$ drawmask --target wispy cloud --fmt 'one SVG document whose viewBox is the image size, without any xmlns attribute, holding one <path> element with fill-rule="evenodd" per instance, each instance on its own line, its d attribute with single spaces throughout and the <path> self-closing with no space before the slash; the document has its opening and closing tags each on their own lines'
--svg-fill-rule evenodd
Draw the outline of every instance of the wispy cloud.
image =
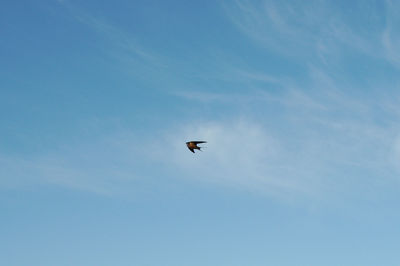
<svg viewBox="0 0 400 266">
<path fill-rule="evenodd" d="M 157 54 L 153 51 L 146 48 L 138 37 L 133 35 L 133 34 L 122 29 L 115 24 L 103 17 L 94 14 L 75 5 L 68 1 L 60 1 L 59 4 L 66 8 L 70 16 L 83 25 L 84 25 L 98 34 L 99 38 L 103 44 L 105 53 L 120 61 L 128 63 L 131 69 L 127 70 L 139 70 L 142 68 L 148 71 L 155 72 L 155 68 L 164 68 L 165 66 L 161 55 Z"/>
<path fill-rule="evenodd" d="M 293 132 L 278 133 L 274 124 L 265 124 L 253 119 L 242 118 L 238 120 L 208 122 L 200 121 L 174 129 L 172 133 L 165 138 L 170 155 L 168 159 L 175 170 L 179 169 L 179 176 L 222 186 L 234 187 L 241 190 L 246 190 L 282 200 L 293 200 L 307 197 L 325 199 L 340 194 L 350 196 L 350 192 L 357 187 L 370 187 L 377 183 L 385 183 L 389 185 L 391 181 L 388 177 L 392 176 L 390 163 L 392 138 L 385 139 L 392 134 L 383 129 L 366 124 L 351 125 L 351 122 L 341 121 L 334 125 L 332 120 L 326 124 L 322 121 L 312 121 L 314 128 L 319 127 L 317 131 L 305 128 L 310 125 L 307 118 L 292 123 L 289 127 Z M 203 153 L 190 154 L 182 143 L 182 139 L 189 140 L 194 139 L 207 140 Z M 361 173 L 363 180 L 358 178 L 355 172 Z"/>
<path fill-rule="evenodd" d="M 399 66 L 400 60 L 400 50 L 398 47 L 400 43 L 400 33 L 397 29 L 400 21 L 399 19 L 400 11 L 400 5 L 396 2 L 388 0 L 389 1 L 385 1 L 386 5 L 386 26 L 384 30 L 381 35 L 381 38 L 384 50 L 384 54 L 387 60 Z"/>
<path fill-rule="evenodd" d="M 390 24 L 385 30 L 379 17 L 373 11 L 377 7 L 370 7 L 370 3 L 363 6 L 357 6 L 359 14 L 366 13 L 365 20 L 373 24 L 374 29 L 369 31 L 363 30 L 363 26 L 352 25 L 350 19 L 344 16 L 333 2 L 323 1 L 317 1 L 293 3 L 288 3 L 276 1 L 261 1 L 257 2 L 238 0 L 232 5 L 225 5 L 224 7 L 229 18 L 239 30 L 266 48 L 271 49 L 285 55 L 293 57 L 299 57 L 309 62 L 326 64 L 335 61 L 339 57 L 344 55 L 343 50 L 350 49 L 354 53 L 361 53 L 373 58 L 387 59 L 382 51 L 381 36 L 383 32 L 383 42 L 389 51 L 396 46 L 392 42 Z"/>
<path fill-rule="evenodd" d="M 105 133 L 95 137 L 95 133 L 91 132 L 89 138 L 82 135 L 77 141 L 64 142 L 47 150 L 28 155 L 20 155 L 0 154 L 0 188 L 13 188 L 24 187 L 29 189 L 42 185 L 49 185 L 90 192 L 106 196 L 119 196 L 131 193 L 127 188 L 131 189 L 142 184 L 141 178 L 146 168 L 146 158 L 148 154 L 145 149 L 146 141 L 142 140 L 140 144 L 135 142 L 136 136 L 132 130 L 123 130 L 116 128 L 111 132 Z"/>
<path fill-rule="evenodd" d="M 165 185 L 174 177 L 252 192 L 282 200 L 295 200 L 308 197 L 321 199 L 347 193 L 358 187 L 371 187 L 377 182 L 389 185 L 395 180 L 395 172 L 400 168 L 399 129 L 395 116 L 385 115 L 393 113 L 393 109 L 383 110 L 384 121 L 375 121 L 369 114 L 381 105 L 388 106 L 382 102 L 372 105 L 362 100 L 353 98 L 346 94 L 334 93 L 337 85 L 330 77 L 320 78 L 318 70 L 310 70 L 315 72 L 316 85 L 328 88 L 325 94 L 309 94 L 303 91 L 285 88 L 284 93 L 277 95 L 267 94 L 251 95 L 247 100 L 250 105 L 268 104 L 283 112 L 269 115 L 277 117 L 263 117 L 253 113 L 244 114 L 240 117 L 227 117 L 223 119 L 186 121 L 159 129 L 159 134 L 136 135 L 133 128 L 119 129 L 96 138 L 82 139 L 77 143 L 70 143 L 36 155 L 18 157 L 2 154 L 0 160 L 1 187 L 35 186 L 39 184 L 49 184 L 111 196 L 133 193 L 140 188 L 141 184 L 162 178 Z M 183 142 L 193 139 L 206 140 L 204 151 L 191 154 Z M 204 101 L 222 101 L 225 95 L 205 95 Z M 236 105 L 243 98 L 236 96 L 228 104 Z"/>
<path fill-rule="evenodd" d="M 184 178 L 190 178 L 202 182 L 206 182 L 248 190 L 257 191 L 272 196 L 279 196 L 288 191 L 296 192 L 308 190 L 311 184 L 302 184 L 302 180 L 293 175 L 282 174 L 289 169 L 285 165 L 280 144 L 264 127 L 243 117 L 241 120 L 206 122 L 187 125 L 173 131 L 178 133 L 167 135 L 165 139 L 171 154 L 168 159 Z M 209 144 L 204 144 L 204 153 L 189 154 L 181 139 L 189 140 L 194 139 L 207 140 Z"/>
<path fill-rule="evenodd" d="M 231 20 L 241 31 L 255 40 L 268 47 L 282 52 L 286 54 L 291 54 L 295 53 L 293 49 L 297 46 L 297 49 L 305 49 L 314 43 L 321 32 L 316 32 L 312 32 L 308 26 L 312 23 L 322 23 L 323 11 L 315 12 L 315 9 L 322 6 L 317 4 L 313 7 L 314 13 L 307 12 L 308 8 L 307 4 L 295 7 L 281 3 L 279 5 L 271 1 L 263 1 L 256 3 L 248 1 L 237 0 L 234 5 L 226 6 L 227 13 Z M 321 28 L 316 28 L 319 31 Z"/>
<path fill-rule="evenodd" d="M 263 117 L 254 113 L 248 113 L 245 119 L 213 122 L 197 121 L 173 132 L 185 132 L 172 137 L 175 146 L 170 149 L 176 152 L 176 166 L 184 169 L 188 176 L 249 189 L 263 190 L 268 195 L 282 196 L 288 193 L 308 195 L 338 193 L 348 193 L 357 186 L 373 187 L 376 183 L 390 185 L 396 175 L 399 154 L 398 143 L 399 126 L 398 109 L 394 105 L 394 99 L 390 100 L 383 95 L 375 98 L 361 97 L 355 91 L 352 85 L 337 79 L 318 67 L 310 66 L 308 74 L 310 78 L 306 88 L 300 88 L 291 83 L 281 83 L 279 91 L 258 90 L 245 93 L 241 96 L 230 93 L 195 94 L 182 95 L 189 100 L 206 102 L 218 102 L 236 105 L 245 103 L 260 111 L 261 106 L 266 105 L 282 112 Z M 178 145 L 178 139 L 191 138 L 191 136 L 210 139 L 214 150 L 218 145 L 218 151 L 212 150 L 211 158 L 200 153 L 197 165 L 185 156 Z M 244 148 L 237 148 L 236 143 Z M 376 120 L 377 113 L 381 119 Z"/>
</svg>

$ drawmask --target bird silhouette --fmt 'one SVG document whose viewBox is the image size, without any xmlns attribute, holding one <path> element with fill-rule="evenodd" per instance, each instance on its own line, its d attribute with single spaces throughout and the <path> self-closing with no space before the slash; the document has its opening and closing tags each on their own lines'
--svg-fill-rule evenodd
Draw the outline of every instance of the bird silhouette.
<svg viewBox="0 0 400 266">
<path fill-rule="evenodd" d="M 195 153 L 194 150 L 196 149 L 201 151 L 201 147 L 197 146 L 197 144 L 206 143 L 206 141 L 188 141 L 190 142 L 186 142 L 186 144 L 188 148 L 191 152 Z"/>
</svg>

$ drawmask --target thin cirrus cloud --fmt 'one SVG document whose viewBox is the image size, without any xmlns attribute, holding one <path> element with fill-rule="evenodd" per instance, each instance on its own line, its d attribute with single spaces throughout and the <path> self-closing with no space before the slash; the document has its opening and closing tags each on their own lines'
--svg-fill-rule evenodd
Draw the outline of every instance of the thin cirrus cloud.
<svg viewBox="0 0 400 266">
<path fill-rule="evenodd" d="M 205 121 L 194 124 L 183 125 L 179 129 L 173 131 L 178 133 L 170 133 L 166 138 L 170 154 L 167 159 L 174 168 L 181 174 L 182 178 L 187 178 L 220 186 L 233 187 L 237 189 L 250 191 L 277 198 L 288 199 L 287 193 L 291 191 L 291 195 L 309 195 L 317 191 L 318 180 L 308 175 L 308 171 L 314 169 L 298 168 L 294 174 L 295 163 L 286 149 L 287 147 L 282 146 L 281 139 L 277 138 L 264 126 L 248 118 L 243 118 L 224 121 Z M 208 141 L 203 145 L 203 152 L 190 153 L 182 143 L 182 139 L 189 140 L 204 140 Z"/>
<path fill-rule="evenodd" d="M 309 95 L 303 92 L 289 91 L 281 96 L 247 99 L 250 103 L 256 105 L 264 103 L 285 110 L 285 114 L 277 114 L 278 120 L 258 117 L 254 114 L 250 114 L 217 120 L 204 120 L 188 121 L 159 130 L 165 132 L 159 136 L 143 136 L 135 134 L 133 127 L 108 134 L 96 139 L 86 139 L 83 144 L 79 143 L 27 158 L 14 158 L 2 156 L 0 162 L 3 187 L 24 186 L 28 187 L 43 184 L 48 184 L 96 193 L 107 196 L 135 194 L 143 181 L 162 179 L 165 183 L 172 177 L 252 192 L 284 200 L 308 197 L 321 198 L 352 191 L 357 188 L 371 186 L 377 182 L 390 185 L 398 170 L 400 153 L 398 137 L 400 132 L 395 119 L 385 119 L 383 125 L 372 120 L 360 120 L 367 112 L 372 112 L 375 107 L 351 98 L 347 95 L 338 94 L 334 97 Z M 206 140 L 204 151 L 193 154 L 188 151 L 184 142 L 189 140 Z M 242 99 L 238 97 L 228 104 L 235 104 Z M 335 114 L 338 109 L 343 110 L 340 115 Z M 199 99 L 193 98 L 187 100 L 196 101 Z M 216 97 L 211 101 L 219 101 Z"/>
<path fill-rule="evenodd" d="M 158 132 L 167 132 L 162 136 L 135 134 L 135 128 L 127 128 L 113 132 L 98 139 L 85 140 L 85 144 L 70 145 L 70 148 L 55 148 L 49 152 L 27 157 L 0 156 L 2 187 L 41 184 L 50 184 L 107 195 L 114 195 L 137 190 L 138 183 L 163 177 L 174 177 L 255 192 L 282 199 L 307 196 L 322 197 L 364 188 L 380 182 L 388 186 L 392 185 L 400 168 L 400 155 L 397 98 L 392 95 L 373 98 L 350 93 L 355 83 L 347 83 L 322 67 L 345 45 L 357 49 L 365 55 L 386 58 L 379 51 L 375 56 L 371 51 L 380 46 L 381 35 L 387 58 L 396 61 L 396 35 L 390 22 L 382 35 L 376 34 L 371 43 L 367 42 L 365 35 L 356 33 L 355 29 L 337 20 L 334 12 L 329 15 L 326 4 L 316 5 L 318 12 L 309 12 L 307 6 L 299 6 L 301 17 L 292 16 L 294 10 L 287 5 L 264 1 L 260 6 L 246 1 L 236 1 L 234 5 L 224 8 L 233 24 L 267 50 L 274 49 L 286 54 L 291 42 L 299 49 L 319 56 L 302 65 L 306 76 L 300 83 L 298 77 L 277 77 L 248 63 L 246 68 L 228 67 L 226 62 L 213 61 L 213 66 L 225 70 L 212 76 L 225 88 L 235 82 L 236 92 L 217 88 L 212 90 L 197 89 L 177 91 L 174 95 L 189 104 L 193 102 L 207 106 L 218 105 L 216 112 L 223 111 L 219 105 L 235 106 L 235 113 L 228 113 L 219 119 L 205 118 L 199 113 L 193 121 L 172 122 L 164 128 L 158 128 Z M 141 58 L 132 67 L 140 67 L 167 62 L 169 58 L 156 56 L 142 47 L 134 37 L 104 21 L 71 7 L 67 6 L 75 18 L 107 39 L 116 55 L 123 57 L 127 54 L 133 59 Z M 204 152 L 190 153 L 183 142 L 193 139 L 206 140 Z M 315 32 L 310 29 L 315 23 L 322 23 Z M 192 83 L 182 76 L 180 83 L 187 84 Z M 273 111 L 266 116 L 265 107 Z M 201 84 L 194 84 L 193 88 L 201 88 Z M 200 82 L 204 73 L 199 71 Z M 292 52 L 304 56 L 297 50 Z M 152 139 L 161 139 L 160 143 Z"/>
<path fill-rule="evenodd" d="M 135 145 L 134 149 L 131 144 L 135 137 L 129 133 L 120 131 L 111 133 L 95 138 L 82 138 L 79 142 L 60 145 L 49 150 L 27 155 L 13 156 L 5 154 L 0 154 L 0 173 L 2 177 L 0 184 L 1 188 L 22 188 L 31 189 L 43 185 L 49 185 L 90 192 L 101 195 L 108 196 L 123 194 L 124 190 L 123 188 L 137 180 L 137 171 L 141 166 L 138 162 L 136 155 L 140 154 L 140 146 Z"/>
<path fill-rule="evenodd" d="M 395 45 L 397 41 L 392 33 L 396 24 L 395 4 L 391 1 L 376 3 L 370 2 L 361 4 L 353 3 L 359 17 L 355 20 L 353 14 L 341 12 L 335 2 L 325 1 L 313 1 L 305 3 L 288 3 L 280 1 L 262 1 L 256 2 L 237 0 L 233 5 L 223 5 L 227 15 L 234 25 L 243 33 L 268 49 L 272 49 L 286 55 L 304 58 L 315 63 L 322 63 L 327 64 L 328 60 L 332 61 L 342 54 L 344 49 L 350 48 L 352 52 L 361 53 L 370 57 L 391 61 L 399 55 Z M 378 15 L 380 11 L 387 13 L 386 21 Z M 365 30 L 366 26 L 369 30 Z"/>
<path fill-rule="evenodd" d="M 281 118 L 287 121 L 282 127 L 280 123 L 248 117 L 190 122 L 164 129 L 166 133 L 160 138 L 160 142 L 152 140 L 155 136 L 138 136 L 132 133 L 134 129 L 127 129 L 124 134 L 119 133 L 104 136 L 98 140 L 87 140 L 85 145 L 80 144 L 28 158 L 13 158 L 1 156 L 2 187 L 28 187 L 43 184 L 48 184 L 96 193 L 107 196 L 136 193 L 140 182 L 159 179 L 169 180 L 172 176 L 187 180 L 248 191 L 284 200 L 307 197 L 323 197 L 361 186 L 366 186 L 379 182 L 390 184 L 390 177 L 394 176 L 400 152 L 396 128 L 382 127 L 369 121 L 357 122 L 350 118 L 330 117 L 330 113 L 303 116 L 302 110 L 307 107 L 312 108 L 306 101 L 303 107 L 298 100 L 296 106 L 286 105 L 291 111 Z M 190 153 L 183 142 L 193 140 L 207 140 L 203 152 Z M 338 103 L 319 103 L 324 105 L 327 111 L 334 107 L 338 107 Z M 361 181 L 359 175 L 352 175 L 354 171 L 364 174 Z M 157 171 L 150 166 L 158 164 Z M 278 101 L 270 104 L 283 104 Z M 348 111 L 355 112 L 355 108 Z"/>
<path fill-rule="evenodd" d="M 152 73 L 164 68 L 165 66 L 164 58 L 160 55 L 149 49 L 147 49 L 140 39 L 126 31 L 121 29 L 112 23 L 104 16 L 93 15 L 90 11 L 85 10 L 76 5 L 75 5 L 68 1 L 60 1 L 59 4 L 66 9 L 65 10 L 69 16 L 89 29 L 96 33 L 101 41 L 97 43 L 103 50 L 105 55 L 108 55 L 115 60 L 117 60 L 129 66 L 127 70 L 130 73 L 145 73 L 150 72 Z"/>
<path fill-rule="evenodd" d="M 395 1 L 391 1 L 387 0 L 389 1 L 385 1 L 386 5 L 386 9 L 385 10 L 387 14 L 386 19 L 386 26 L 384 30 L 381 35 L 381 38 L 384 50 L 384 54 L 386 59 L 398 66 L 400 62 L 400 51 L 399 47 L 400 39 L 399 35 L 398 26 L 400 22 L 399 17 L 399 11 L 400 5 Z"/>
<path fill-rule="evenodd" d="M 179 95 L 190 101 L 198 101 L 202 103 L 220 103 L 236 105 L 249 104 L 257 111 L 264 105 L 283 112 L 260 116 L 256 111 L 249 113 L 245 119 L 209 122 L 205 121 L 190 125 L 174 132 L 185 132 L 174 137 L 172 143 L 176 143 L 176 147 L 170 149 L 177 153 L 175 166 L 184 168 L 187 175 L 200 179 L 244 188 L 261 190 L 267 195 L 287 195 L 288 190 L 297 195 L 324 195 L 340 193 L 349 193 L 358 187 L 370 188 L 377 184 L 388 186 L 397 178 L 399 161 L 398 137 L 400 132 L 394 100 L 383 96 L 376 98 L 353 96 L 343 89 L 349 85 L 341 83 L 323 71 L 315 67 L 309 67 L 309 75 L 311 79 L 307 91 L 289 84 L 281 84 L 279 95 L 272 91 L 261 91 L 240 96 L 227 93 L 202 94 L 196 93 Z M 193 161 L 178 150 L 178 140 L 189 136 L 209 137 L 212 154 L 199 154 L 198 161 Z M 374 118 L 381 117 L 379 121 Z"/>
<path fill-rule="evenodd" d="M 166 157 L 161 156 L 160 160 L 168 161 L 173 173 L 178 173 L 181 178 L 187 178 L 220 186 L 244 190 L 283 200 L 291 200 L 307 197 L 323 199 L 335 197 L 339 194 L 350 196 L 356 190 L 374 187 L 376 183 L 390 185 L 395 173 L 390 161 L 393 156 L 391 149 L 392 138 L 384 139 L 391 135 L 383 129 L 373 125 L 365 124 L 358 124 L 352 125 L 352 121 L 320 121 L 316 118 L 311 124 L 297 117 L 298 121 L 293 121 L 291 127 L 293 132 L 277 132 L 275 124 L 267 124 L 247 118 L 211 122 L 205 121 L 186 125 L 174 130 L 165 139 L 165 149 L 169 151 Z M 203 152 L 190 153 L 183 144 L 182 139 L 189 140 L 207 140 Z M 311 125 L 319 130 L 306 128 Z"/>
</svg>

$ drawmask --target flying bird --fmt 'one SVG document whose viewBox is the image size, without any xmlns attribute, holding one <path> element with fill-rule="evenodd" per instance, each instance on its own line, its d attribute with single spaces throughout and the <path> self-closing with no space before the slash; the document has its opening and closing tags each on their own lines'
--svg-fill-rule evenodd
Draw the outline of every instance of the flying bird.
<svg viewBox="0 0 400 266">
<path fill-rule="evenodd" d="M 206 143 L 206 141 L 188 141 L 190 142 L 186 142 L 186 144 L 188 148 L 191 152 L 195 153 L 194 150 L 195 149 L 200 150 L 201 152 L 201 147 L 197 146 L 197 144 Z"/>
</svg>

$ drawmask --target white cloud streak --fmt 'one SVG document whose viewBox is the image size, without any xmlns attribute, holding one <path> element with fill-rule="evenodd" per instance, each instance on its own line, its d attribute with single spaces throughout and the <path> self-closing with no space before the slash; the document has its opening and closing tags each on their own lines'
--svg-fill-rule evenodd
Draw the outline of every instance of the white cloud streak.
<svg viewBox="0 0 400 266">
<path fill-rule="evenodd" d="M 176 135 L 176 143 L 185 136 L 207 136 L 217 144 L 222 143 L 228 147 L 219 151 L 219 155 L 211 155 L 210 161 L 203 159 L 203 154 L 199 155 L 200 166 L 181 155 L 176 158 L 176 166 L 182 161 L 187 168 L 187 172 L 199 179 L 209 177 L 215 181 L 252 189 L 256 188 L 264 191 L 267 195 L 276 194 L 282 195 L 305 194 L 309 195 L 351 192 L 357 186 L 372 188 L 376 183 L 390 185 L 396 178 L 396 168 L 400 169 L 398 137 L 400 131 L 398 114 L 399 112 L 394 103 L 397 98 L 389 99 L 383 96 L 378 98 L 358 98 L 350 94 L 351 86 L 339 82 L 317 67 L 309 67 L 309 74 L 311 80 L 306 91 L 289 83 L 281 83 L 279 93 L 268 91 L 251 92 L 243 97 L 228 93 L 186 97 L 188 100 L 213 101 L 225 102 L 229 99 L 233 105 L 250 104 L 257 110 L 264 103 L 276 110 L 283 110 L 277 120 L 252 114 L 250 119 L 214 122 L 210 124 L 200 122 L 175 131 L 187 133 Z M 244 150 L 235 149 L 228 144 L 244 142 L 248 145 Z M 378 113 L 381 120 L 375 120 Z M 204 172 L 206 167 L 210 172 Z"/>
<path fill-rule="evenodd" d="M 0 154 L 0 186 L 4 188 L 16 188 L 20 187 L 29 189 L 33 189 L 39 185 L 52 185 L 77 190 L 86 191 L 106 196 L 115 196 L 129 194 L 127 187 L 132 188 L 141 185 L 140 174 L 144 172 L 146 168 L 146 164 L 142 163 L 147 154 L 143 146 L 143 141 L 140 145 L 133 142 L 137 137 L 128 130 L 123 131 L 119 130 L 94 138 L 95 133 L 89 138 L 82 138 L 76 143 L 70 143 L 61 145 L 50 150 L 28 155 L 13 156 L 5 154 Z"/>
<path fill-rule="evenodd" d="M 386 5 L 386 10 L 387 14 L 386 19 L 386 26 L 384 30 L 381 35 L 381 38 L 384 49 L 384 54 L 387 60 L 393 63 L 398 67 L 400 63 L 400 50 L 399 46 L 400 42 L 400 32 L 397 30 L 400 22 L 399 18 L 400 12 L 400 6 L 397 2 L 388 0 L 385 1 Z"/>
<path fill-rule="evenodd" d="M 375 29 L 367 31 L 363 30 L 362 26 L 357 26 L 352 25 L 353 20 L 347 18 L 335 7 L 334 2 L 324 1 L 298 2 L 289 4 L 281 1 L 262 1 L 258 2 L 242 0 L 237 0 L 234 4 L 224 5 L 225 12 L 232 22 L 242 32 L 267 49 L 271 49 L 285 55 L 292 57 L 299 57 L 314 64 L 331 64 L 344 54 L 343 50 L 350 48 L 353 53 L 359 53 L 374 58 L 384 59 L 390 62 L 397 61 L 396 48 L 397 38 L 393 31 L 397 24 L 395 18 L 400 9 L 390 1 L 386 1 L 387 13 L 386 28 L 382 25 L 378 15 L 374 13 L 375 7 L 370 7 L 371 4 L 358 5 L 357 14 L 367 13 L 364 18 L 374 24 Z M 364 28 L 369 27 L 364 24 Z"/>
<path fill-rule="evenodd" d="M 221 122 L 207 122 L 187 125 L 175 130 L 179 134 L 173 133 L 166 137 L 166 143 L 170 143 L 168 149 L 171 153 L 168 159 L 175 168 L 181 171 L 183 178 L 192 178 L 204 182 L 208 182 L 224 186 L 229 186 L 259 192 L 271 196 L 282 197 L 282 193 L 290 191 L 296 193 L 308 191 L 313 184 L 306 184 L 302 183 L 307 177 L 300 178 L 296 175 L 288 175 L 282 174 L 292 168 L 286 165 L 285 158 L 281 158 L 282 154 L 282 148 L 277 140 L 262 126 L 244 119 Z M 204 139 L 208 141 L 202 153 L 191 154 L 183 144 L 182 139 L 188 140 L 197 139 Z M 299 171 L 299 175 L 305 174 Z"/>
</svg>

